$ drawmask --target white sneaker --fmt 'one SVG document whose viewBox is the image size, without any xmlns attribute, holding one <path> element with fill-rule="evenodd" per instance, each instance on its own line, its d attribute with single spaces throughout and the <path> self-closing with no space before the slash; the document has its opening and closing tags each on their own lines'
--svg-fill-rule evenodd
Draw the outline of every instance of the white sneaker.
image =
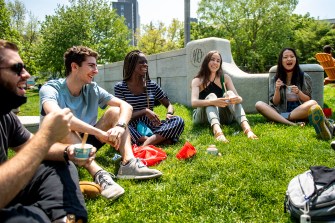
<svg viewBox="0 0 335 223">
<path fill-rule="evenodd" d="M 94 177 L 95 178 L 95 182 L 100 185 L 102 192 L 100 194 L 108 199 L 114 200 L 118 198 L 122 195 L 123 195 L 125 191 L 124 190 L 120 185 L 113 181 L 111 174 L 106 171 L 102 170 L 101 170 L 97 172 Z"/>
</svg>

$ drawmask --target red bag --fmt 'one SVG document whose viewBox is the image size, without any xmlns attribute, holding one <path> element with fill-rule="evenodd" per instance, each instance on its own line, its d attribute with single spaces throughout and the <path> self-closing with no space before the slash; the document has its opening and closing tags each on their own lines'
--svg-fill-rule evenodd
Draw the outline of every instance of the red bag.
<svg viewBox="0 0 335 223">
<path fill-rule="evenodd" d="M 153 145 L 141 146 L 137 146 L 135 143 L 132 147 L 133 152 L 135 157 L 138 158 L 140 158 L 143 163 L 147 166 L 151 166 L 155 165 L 159 163 L 163 160 L 167 158 L 167 155 L 165 151 L 164 151 L 160 148 L 156 147 Z"/>
</svg>

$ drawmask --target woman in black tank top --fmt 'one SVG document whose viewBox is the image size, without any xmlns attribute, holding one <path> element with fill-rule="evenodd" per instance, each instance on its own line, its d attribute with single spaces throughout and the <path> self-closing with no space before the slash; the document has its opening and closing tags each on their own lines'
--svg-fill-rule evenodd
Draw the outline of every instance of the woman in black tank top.
<svg viewBox="0 0 335 223">
<path fill-rule="evenodd" d="M 220 124 L 230 124 L 235 120 L 240 124 L 247 137 L 251 139 L 257 139 L 257 136 L 253 133 L 246 117 L 246 115 L 241 104 L 242 99 L 238 94 L 231 79 L 228 75 L 223 73 L 222 66 L 222 59 L 221 54 L 217 51 L 210 51 L 205 57 L 201 66 L 200 70 L 196 76 L 192 81 L 192 90 L 191 101 L 192 107 L 196 108 L 193 112 L 193 122 L 196 124 L 200 124 L 209 123 L 212 128 L 215 139 L 224 142 L 229 142 L 224 135 Z"/>
</svg>

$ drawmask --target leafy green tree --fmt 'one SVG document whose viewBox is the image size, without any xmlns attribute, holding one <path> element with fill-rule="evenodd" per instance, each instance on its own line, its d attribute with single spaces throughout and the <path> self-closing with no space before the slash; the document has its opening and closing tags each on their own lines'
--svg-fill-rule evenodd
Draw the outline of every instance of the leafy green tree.
<svg viewBox="0 0 335 223">
<path fill-rule="evenodd" d="M 54 16 L 46 16 L 46 20 L 41 25 L 41 42 L 39 45 L 39 58 L 38 62 L 44 71 L 48 71 L 52 73 L 53 77 L 62 76 L 63 66 L 63 53 L 70 47 L 76 45 L 84 45 L 92 48 L 98 52 L 100 56 L 98 62 L 99 63 L 115 62 L 123 59 L 129 48 L 129 31 L 127 27 L 124 23 L 124 18 L 119 17 L 116 12 L 112 10 L 111 2 L 106 0 L 70 0 L 70 6 L 58 6 Z"/>
<path fill-rule="evenodd" d="M 172 22 L 167 29 L 167 40 L 166 51 L 168 51 L 183 48 L 184 46 L 184 23 L 176 19 L 173 19 Z"/>
<path fill-rule="evenodd" d="M 23 47 L 22 45 L 23 50 L 21 51 L 21 55 L 23 59 L 26 64 L 31 75 L 35 76 L 39 76 L 39 69 L 37 65 L 36 64 L 37 55 L 38 55 L 37 47 L 39 44 L 40 39 L 39 26 L 39 22 L 36 16 L 34 16 L 30 11 L 28 14 L 28 20 L 25 22 L 23 31 L 21 34 L 23 39 L 22 43 Z"/>
<path fill-rule="evenodd" d="M 9 1 L 7 4 L 8 9 L 10 13 L 11 20 L 10 25 L 17 34 L 16 41 L 20 49 L 20 55 L 25 63 L 30 74 L 36 76 L 38 72 L 37 67 L 35 63 L 36 47 L 37 42 L 39 33 L 38 34 L 39 24 L 37 18 L 33 16 L 31 12 L 28 13 L 28 19 L 26 19 L 27 11 L 24 3 L 19 0 L 14 0 L 13 2 Z"/>
<path fill-rule="evenodd" d="M 11 15 L 6 4 L 4 0 L 0 0 L 0 39 L 5 39 L 9 41 L 18 42 L 18 33 L 13 30 L 10 26 L 11 20 L 10 15 Z"/>
<path fill-rule="evenodd" d="M 183 23 L 176 19 L 173 19 L 171 24 L 167 28 L 164 23 L 160 22 L 155 26 L 152 22 L 150 24 L 142 26 L 143 30 L 141 34 L 137 33 L 136 35 L 137 41 L 137 46 L 140 50 L 149 55 L 152 54 L 164 52 L 179 49 L 184 47 L 184 42 L 183 34 L 184 36 L 183 27 Z"/>
<path fill-rule="evenodd" d="M 317 63 L 315 58 L 315 54 L 323 51 L 323 46 L 329 44 L 335 43 L 335 31 L 330 23 L 323 21 L 316 20 L 310 17 L 309 14 L 303 15 L 305 16 L 299 15 L 293 15 L 291 18 L 292 31 L 293 29 L 294 31 L 292 38 L 292 46 L 297 49 L 297 53 L 299 54 L 299 58 L 301 63 Z"/>
<path fill-rule="evenodd" d="M 206 26 L 207 36 L 201 35 L 206 38 L 213 35 L 230 40 L 232 46 L 234 59 L 238 65 L 247 67 L 247 71 L 258 72 L 264 72 L 269 64 L 275 64 L 277 59 L 277 52 L 291 40 L 288 37 L 292 36 L 289 24 L 290 15 L 297 4 L 297 0 L 212 0 L 210 1 L 202 0 L 199 4 L 198 13 L 200 22 L 200 26 Z"/>
<path fill-rule="evenodd" d="M 14 0 L 14 2 L 9 1 L 7 4 L 7 6 L 10 12 L 11 16 L 11 27 L 19 31 L 24 29 L 25 23 L 26 9 L 24 3 L 19 0 Z"/>
<path fill-rule="evenodd" d="M 148 25 L 144 25 L 142 28 L 143 30 L 141 35 L 137 34 L 136 36 L 137 40 L 137 47 L 146 54 L 150 55 L 151 54 L 160 53 L 158 52 L 163 52 L 163 48 L 166 42 L 165 38 L 164 40 L 164 35 L 166 31 L 166 26 L 165 28 L 164 23 L 160 22 L 156 28 L 152 22 Z"/>
</svg>

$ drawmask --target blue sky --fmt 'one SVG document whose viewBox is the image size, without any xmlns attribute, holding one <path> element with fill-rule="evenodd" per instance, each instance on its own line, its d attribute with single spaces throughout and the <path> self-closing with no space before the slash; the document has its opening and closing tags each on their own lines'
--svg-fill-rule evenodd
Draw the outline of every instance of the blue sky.
<svg viewBox="0 0 335 223">
<path fill-rule="evenodd" d="M 139 12 L 141 19 L 141 24 L 147 24 L 152 21 L 155 23 L 159 21 L 169 25 L 173 18 L 177 18 L 179 20 L 183 20 L 184 16 L 184 0 L 138 0 L 139 8 Z M 294 13 L 301 14 L 306 14 L 308 11 L 312 17 L 322 19 L 328 19 L 335 18 L 335 0 L 299 0 L 299 3 Z M 54 10 L 56 9 L 58 4 L 67 4 L 69 0 L 20 0 L 25 4 L 26 8 L 34 14 L 39 20 L 43 20 L 44 16 L 54 14 Z M 196 17 L 197 3 L 201 0 L 190 0 L 191 4 L 191 17 Z"/>
</svg>

